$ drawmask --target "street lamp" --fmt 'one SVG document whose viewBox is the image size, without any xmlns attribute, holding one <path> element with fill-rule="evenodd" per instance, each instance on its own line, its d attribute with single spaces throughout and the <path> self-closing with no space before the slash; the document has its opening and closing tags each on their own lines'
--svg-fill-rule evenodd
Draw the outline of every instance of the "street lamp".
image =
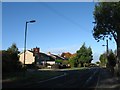
<svg viewBox="0 0 120 90">
<path fill-rule="evenodd" d="M 24 69 L 25 67 L 25 58 L 26 54 L 25 56 L 26 50 L 26 43 L 27 31 L 27 24 L 29 23 L 33 23 L 37 21 L 34 20 L 30 20 L 32 21 L 26 21 L 25 30 L 25 35 L 24 48 Z"/>
</svg>

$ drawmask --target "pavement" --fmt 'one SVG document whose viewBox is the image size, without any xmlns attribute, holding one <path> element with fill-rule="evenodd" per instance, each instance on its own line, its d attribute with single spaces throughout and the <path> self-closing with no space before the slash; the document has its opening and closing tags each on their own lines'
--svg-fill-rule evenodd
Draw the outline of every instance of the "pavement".
<svg viewBox="0 0 120 90">
<path fill-rule="evenodd" d="M 104 88 L 108 88 L 114 90 L 120 90 L 120 77 L 111 76 L 113 75 L 106 69 L 101 69 L 99 76 L 97 85 L 96 86 L 96 90 L 98 89 L 101 90 Z"/>
<path fill-rule="evenodd" d="M 90 69 L 88 68 L 85 67 L 81 68 L 73 68 L 61 69 L 38 69 L 38 71 L 66 71 L 75 70 L 86 69 Z M 33 71 L 35 70 L 30 70 L 30 69 L 27 71 Z"/>
</svg>

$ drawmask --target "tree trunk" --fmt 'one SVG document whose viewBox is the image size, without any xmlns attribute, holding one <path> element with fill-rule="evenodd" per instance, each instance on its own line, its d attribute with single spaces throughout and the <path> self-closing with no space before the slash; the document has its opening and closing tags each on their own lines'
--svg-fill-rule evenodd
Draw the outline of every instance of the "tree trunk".
<svg viewBox="0 0 120 90">
<path fill-rule="evenodd" d="M 118 33 L 117 34 L 117 60 L 115 68 L 115 71 L 116 69 L 115 74 L 118 76 L 120 76 L 120 32 Z"/>
<path fill-rule="evenodd" d="M 117 57 L 118 69 L 118 74 L 120 77 L 120 40 L 118 40 L 117 49 Z M 120 38 L 119 37 L 119 39 L 120 39 Z"/>
</svg>

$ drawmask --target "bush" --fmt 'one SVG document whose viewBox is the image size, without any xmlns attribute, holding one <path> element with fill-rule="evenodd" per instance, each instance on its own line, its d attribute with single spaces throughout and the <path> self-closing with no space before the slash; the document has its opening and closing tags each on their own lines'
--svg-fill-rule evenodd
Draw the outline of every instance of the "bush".
<svg viewBox="0 0 120 90">
<path fill-rule="evenodd" d="M 69 63 L 69 61 L 67 60 L 63 60 L 62 64 L 64 65 L 68 65 Z"/>
<path fill-rule="evenodd" d="M 60 65 L 56 64 L 54 64 L 54 66 L 53 64 L 51 68 L 54 69 L 60 69 Z"/>
<path fill-rule="evenodd" d="M 22 69 L 22 65 L 20 61 L 19 63 L 19 59 L 17 53 L 5 51 L 2 51 L 2 71 L 5 72 L 11 72 L 20 71 Z"/>
<path fill-rule="evenodd" d="M 58 59 L 54 61 L 56 62 L 54 63 L 61 64 L 62 64 L 62 61 L 64 60 Z"/>
<path fill-rule="evenodd" d="M 110 66 L 115 67 L 116 63 L 116 58 L 114 54 L 112 53 L 110 53 L 108 57 L 108 62 Z"/>
</svg>

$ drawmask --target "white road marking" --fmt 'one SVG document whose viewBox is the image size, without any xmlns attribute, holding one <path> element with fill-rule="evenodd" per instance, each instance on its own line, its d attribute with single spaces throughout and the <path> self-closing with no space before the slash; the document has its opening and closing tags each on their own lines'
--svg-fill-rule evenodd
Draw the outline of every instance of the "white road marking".
<svg viewBox="0 0 120 90">
<path fill-rule="evenodd" d="M 45 80 L 37 82 L 38 83 L 40 83 L 52 80 L 58 78 L 68 75 L 65 73 L 62 75 L 58 76 Z"/>
<path fill-rule="evenodd" d="M 23 85 L 23 86 L 30 85 L 34 83 L 41 83 L 52 80 L 58 78 L 68 75 L 65 73 L 62 75 L 60 75 L 49 79 L 37 82 L 29 83 Z"/>
<path fill-rule="evenodd" d="M 86 86 L 93 77 L 98 71 L 96 70 L 93 74 L 93 75 L 89 77 L 87 81 L 85 82 L 84 87 Z"/>
</svg>

